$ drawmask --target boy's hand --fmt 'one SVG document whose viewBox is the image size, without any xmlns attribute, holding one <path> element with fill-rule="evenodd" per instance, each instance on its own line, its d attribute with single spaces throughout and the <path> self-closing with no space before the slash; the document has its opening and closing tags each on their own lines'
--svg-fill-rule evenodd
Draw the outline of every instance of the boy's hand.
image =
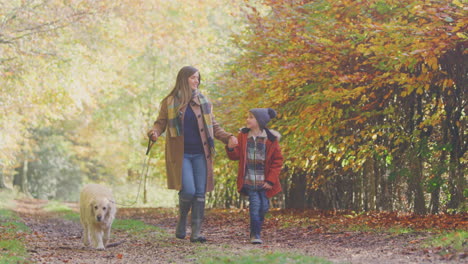
<svg viewBox="0 0 468 264">
<path fill-rule="evenodd" d="M 267 190 L 268 190 L 272 188 L 272 185 L 268 184 L 270 183 L 265 182 L 262 187 Z"/>
<path fill-rule="evenodd" d="M 233 136 L 232 136 L 229 138 L 228 147 L 229 148 L 231 149 L 237 146 L 238 144 L 238 142 L 237 137 Z"/>
</svg>

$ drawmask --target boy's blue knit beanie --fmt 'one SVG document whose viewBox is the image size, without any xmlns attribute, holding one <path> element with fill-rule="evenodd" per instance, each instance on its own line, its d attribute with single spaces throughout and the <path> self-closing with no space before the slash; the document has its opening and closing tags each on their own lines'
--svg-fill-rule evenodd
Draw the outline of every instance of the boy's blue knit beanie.
<svg viewBox="0 0 468 264">
<path fill-rule="evenodd" d="M 276 111 L 271 108 L 254 108 L 249 110 L 254 116 L 256 119 L 259 125 L 262 130 L 266 127 L 267 123 L 273 118 L 277 116 L 277 115 Z"/>
</svg>

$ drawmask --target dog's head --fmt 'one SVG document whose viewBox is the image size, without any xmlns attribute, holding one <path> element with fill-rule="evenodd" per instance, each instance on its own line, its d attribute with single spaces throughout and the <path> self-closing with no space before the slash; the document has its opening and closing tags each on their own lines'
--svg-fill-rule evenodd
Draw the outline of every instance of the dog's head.
<svg viewBox="0 0 468 264">
<path fill-rule="evenodd" d="M 111 216 L 114 206 L 113 202 L 106 198 L 100 198 L 102 199 L 97 199 L 93 201 L 90 205 L 92 214 L 97 222 L 105 222 Z"/>
</svg>

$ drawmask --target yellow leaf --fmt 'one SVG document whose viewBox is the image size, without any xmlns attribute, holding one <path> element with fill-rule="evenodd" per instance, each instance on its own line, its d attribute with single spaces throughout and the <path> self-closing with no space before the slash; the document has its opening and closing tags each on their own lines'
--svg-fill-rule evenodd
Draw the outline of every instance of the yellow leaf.
<svg viewBox="0 0 468 264">
<path fill-rule="evenodd" d="M 463 8 L 464 7 L 462 3 L 458 0 L 453 0 L 453 2 L 452 3 L 459 7 Z"/>
<path fill-rule="evenodd" d="M 460 38 L 464 39 L 468 39 L 468 37 L 465 33 L 461 32 L 457 32 L 456 35 Z"/>
<path fill-rule="evenodd" d="M 445 79 L 443 82 L 443 87 L 449 87 L 453 86 L 454 83 L 452 79 Z"/>
<path fill-rule="evenodd" d="M 430 68 L 434 70 L 438 70 L 438 61 L 436 57 L 431 57 L 426 61 Z"/>
</svg>

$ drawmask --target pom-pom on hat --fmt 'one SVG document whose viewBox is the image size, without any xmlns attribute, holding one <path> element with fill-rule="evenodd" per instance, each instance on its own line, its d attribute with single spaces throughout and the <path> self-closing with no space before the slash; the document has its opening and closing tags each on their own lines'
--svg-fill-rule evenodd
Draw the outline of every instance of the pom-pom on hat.
<svg viewBox="0 0 468 264">
<path fill-rule="evenodd" d="M 249 110 L 253 114 L 257 121 L 259 125 L 262 130 L 266 127 L 267 124 L 271 119 L 276 117 L 277 115 L 276 111 L 271 108 L 254 108 Z"/>
</svg>

